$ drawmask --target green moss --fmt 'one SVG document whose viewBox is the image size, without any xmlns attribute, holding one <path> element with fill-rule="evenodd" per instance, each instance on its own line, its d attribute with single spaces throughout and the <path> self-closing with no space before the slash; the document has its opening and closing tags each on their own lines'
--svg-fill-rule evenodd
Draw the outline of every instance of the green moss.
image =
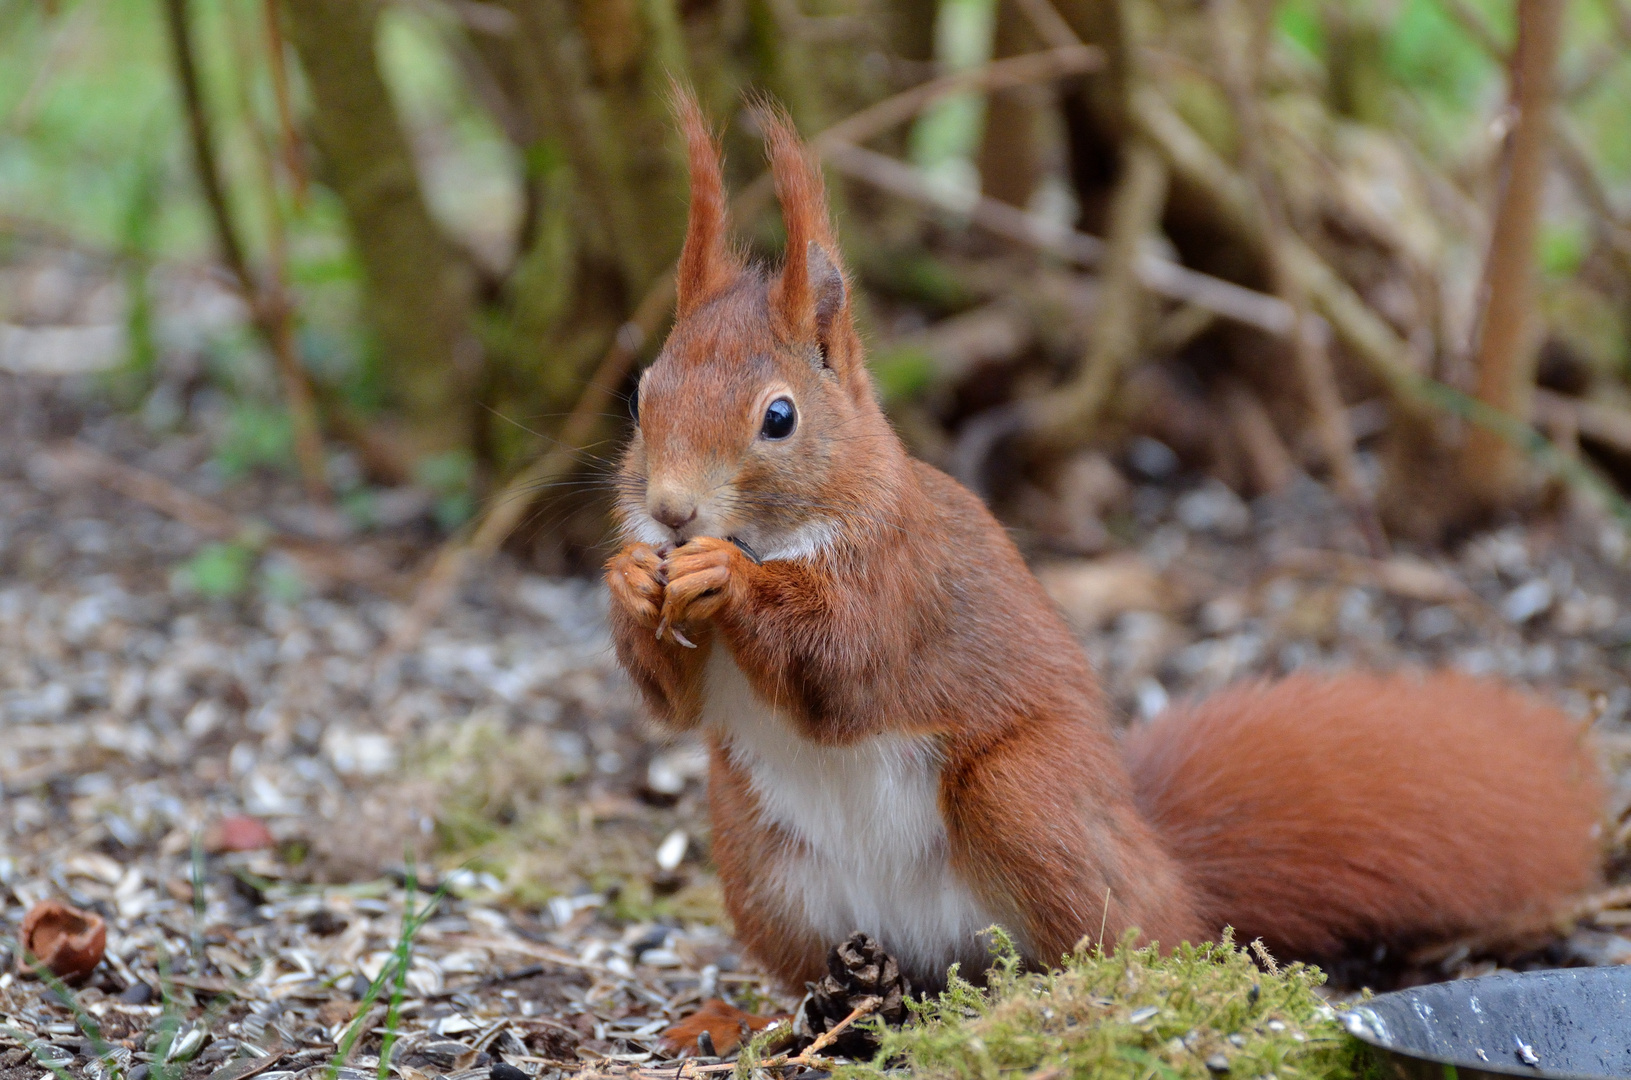
<svg viewBox="0 0 1631 1080">
<path fill-rule="evenodd" d="M 1239 1078 L 1346 1078 L 1366 1075 L 1360 1044 L 1345 1034 L 1315 990 L 1325 979 L 1317 969 L 1295 964 L 1267 974 L 1227 938 L 1220 944 L 1184 945 L 1163 957 L 1156 948 L 1134 949 L 1130 937 L 1108 954 L 1095 946 L 1066 959 L 1059 969 L 1045 973 L 1020 972 L 1011 944 L 999 937 L 1000 954 L 984 990 L 952 974 L 948 991 L 914 1009 L 917 1017 L 902 1030 L 887 1032 L 875 1064 L 840 1067 L 834 1080 L 881 1080 L 887 1069 L 906 1068 L 914 1078 L 988 1078 L 1025 1073 L 1077 1078 L 1210 1077 L 1227 1060 L 1227 1075 Z"/>
<path fill-rule="evenodd" d="M 935 365 L 934 358 L 920 348 L 907 346 L 880 349 L 874 352 L 869 362 L 882 398 L 887 404 L 912 398 L 928 388 L 934 379 Z"/>
<path fill-rule="evenodd" d="M 463 867 L 491 874 L 501 882 L 506 898 L 524 907 L 542 907 L 550 898 L 584 889 L 611 897 L 606 912 L 618 919 L 640 922 L 675 920 L 685 923 L 723 924 L 726 918 L 717 878 L 711 871 L 690 863 L 659 889 L 652 855 L 664 837 L 678 827 L 686 829 L 706 849 L 705 833 L 696 805 L 662 809 L 635 804 L 607 804 L 604 814 L 596 812 L 582 784 L 575 783 L 570 764 L 556 755 L 548 732 L 535 726 L 512 727 L 503 713 L 488 709 L 411 747 L 406 756 L 408 782 L 425 786 L 426 799 L 436 806 L 437 865 L 444 869 Z"/>
</svg>

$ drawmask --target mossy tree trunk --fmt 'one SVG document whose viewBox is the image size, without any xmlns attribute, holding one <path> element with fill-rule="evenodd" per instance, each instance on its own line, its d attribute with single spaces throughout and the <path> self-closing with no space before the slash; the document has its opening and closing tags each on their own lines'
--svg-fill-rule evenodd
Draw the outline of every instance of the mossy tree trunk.
<svg viewBox="0 0 1631 1080">
<path fill-rule="evenodd" d="M 312 105 L 309 132 L 320 154 L 325 179 L 344 205 L 352 243 L 366 276 L 365 314 L 377 345 L 391 394 L 415 454 L 437 454 L 469 448 L 475 404 L 473 392 L 483 358 L 473 331 L 474 275 L 431 218 L 421 191 L 414 161 L 378 66 L 375 44 L 378 8 L 373 3 L 330 0 L 284 0 L 288 29 L 305 74 Z"/>
</svg>

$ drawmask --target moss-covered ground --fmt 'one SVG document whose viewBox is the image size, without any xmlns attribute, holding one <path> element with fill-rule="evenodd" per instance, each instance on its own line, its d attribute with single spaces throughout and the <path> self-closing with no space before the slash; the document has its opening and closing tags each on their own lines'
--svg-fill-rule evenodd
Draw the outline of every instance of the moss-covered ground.
<svg viewBox="0 0 1631 1080">
<path fill-rule="evenodd" d="M 1333 1011 L 1317 992 L 1325 977 L 1318 969 L 1301 965 L 1277 966 L 1265 954 L 1223 943 L 1180 947 L 1169 954 L 1124 942 L 1112 949 L 1087 948 L 1048 973 L 1021 971 L 1010 949 L 1001 954 L 984 988 L 953 975 L 946 992 L 913 1007 L 916 1017 L 902 1029 L 884 1033 L 882 1050 L 872 1064 L 839 1067 L 834 1080 L 875 1080 L 904 1073 L 927 1080 L 994 1080 L 998 1077 L 1164 1080 L 1179 1077 L 1273 1077 L 1277 1080 L 1343 1080 L 1368 1075 L 1362 1046 L 1344 1032 Z"/>
</svg>

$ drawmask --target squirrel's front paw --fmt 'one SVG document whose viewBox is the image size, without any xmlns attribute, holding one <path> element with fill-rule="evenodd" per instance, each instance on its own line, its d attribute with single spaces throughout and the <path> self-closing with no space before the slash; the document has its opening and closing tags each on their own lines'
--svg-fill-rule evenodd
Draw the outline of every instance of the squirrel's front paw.
<svg viewBox="0 0 1631 1080">
<path fill-rule="evenodd" d="M 665 576 L 662 571 L 662 558 L 654 548 L 644 543 L 634 543 L 626 546 L 606 564 L 606 580 L 613 602 L 623 608 L 639 625 L 651 630 L 659 625 L 664 597 Z"/>
<path fill-rule="evenodd" d="M 726 540 L 710 537 L 697 537 L 680 546 L 661 561 L 660 571 L 666 580 L 658 631 L 659 638 L 669 629 L 682 644 L 690 644 L 683 631 L 709 621 L 729 600 L 734 580 L 744 567 L 751 565 L 735 544 Z"/>
</svg>

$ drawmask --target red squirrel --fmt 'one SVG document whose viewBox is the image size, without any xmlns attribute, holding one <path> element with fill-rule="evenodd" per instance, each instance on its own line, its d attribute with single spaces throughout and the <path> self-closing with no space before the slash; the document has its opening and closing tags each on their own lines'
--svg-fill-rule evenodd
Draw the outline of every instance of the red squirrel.
<svg viewBox="0 0 1631 1080">
<path fill-rule="evenodd" d="M 620 468 L 616 513 L 627 543 L 606 565 L 616 652 L 654 715 L 671 730 L 699 729 L 709 742 L 713 853 L 736 934 L 748 954 L 791 989 L 820 977 L 829 948 L 857 929 L 876 937 L 918 987 L 943 984 L 949 964 L 979 972 L 990 962 L 980 932 L 1000 923 L 1032 965 L 1054 964 L 1088 935 L 1115 942 L 1129 928 L 1160 944 L 1215 939 L 1225 927 L 1285 958 L 1328 959 L 1353 946 L 1410 946 L 1549 916 L 1599 881 L 1602 781 L 1580 727 L 1559 711 L 1502 684 L 1455 674 L 1291 678 L 1230 689 L 1117 737 L 1087 657 L 999 524 L 974 493 L 908 453 L 880 408 L 853 321 L 853 292 L 833 240 L 820 170 L 783 113 L 760 112 L 789 253 L 779 272 L 748 264 L 729 244 L 718 143 L 692 97 L 680 91 L 676 109 L 688 146 L 691 192 L 673 330 L 637 388 L 636 429 Z"/>
</svg>

